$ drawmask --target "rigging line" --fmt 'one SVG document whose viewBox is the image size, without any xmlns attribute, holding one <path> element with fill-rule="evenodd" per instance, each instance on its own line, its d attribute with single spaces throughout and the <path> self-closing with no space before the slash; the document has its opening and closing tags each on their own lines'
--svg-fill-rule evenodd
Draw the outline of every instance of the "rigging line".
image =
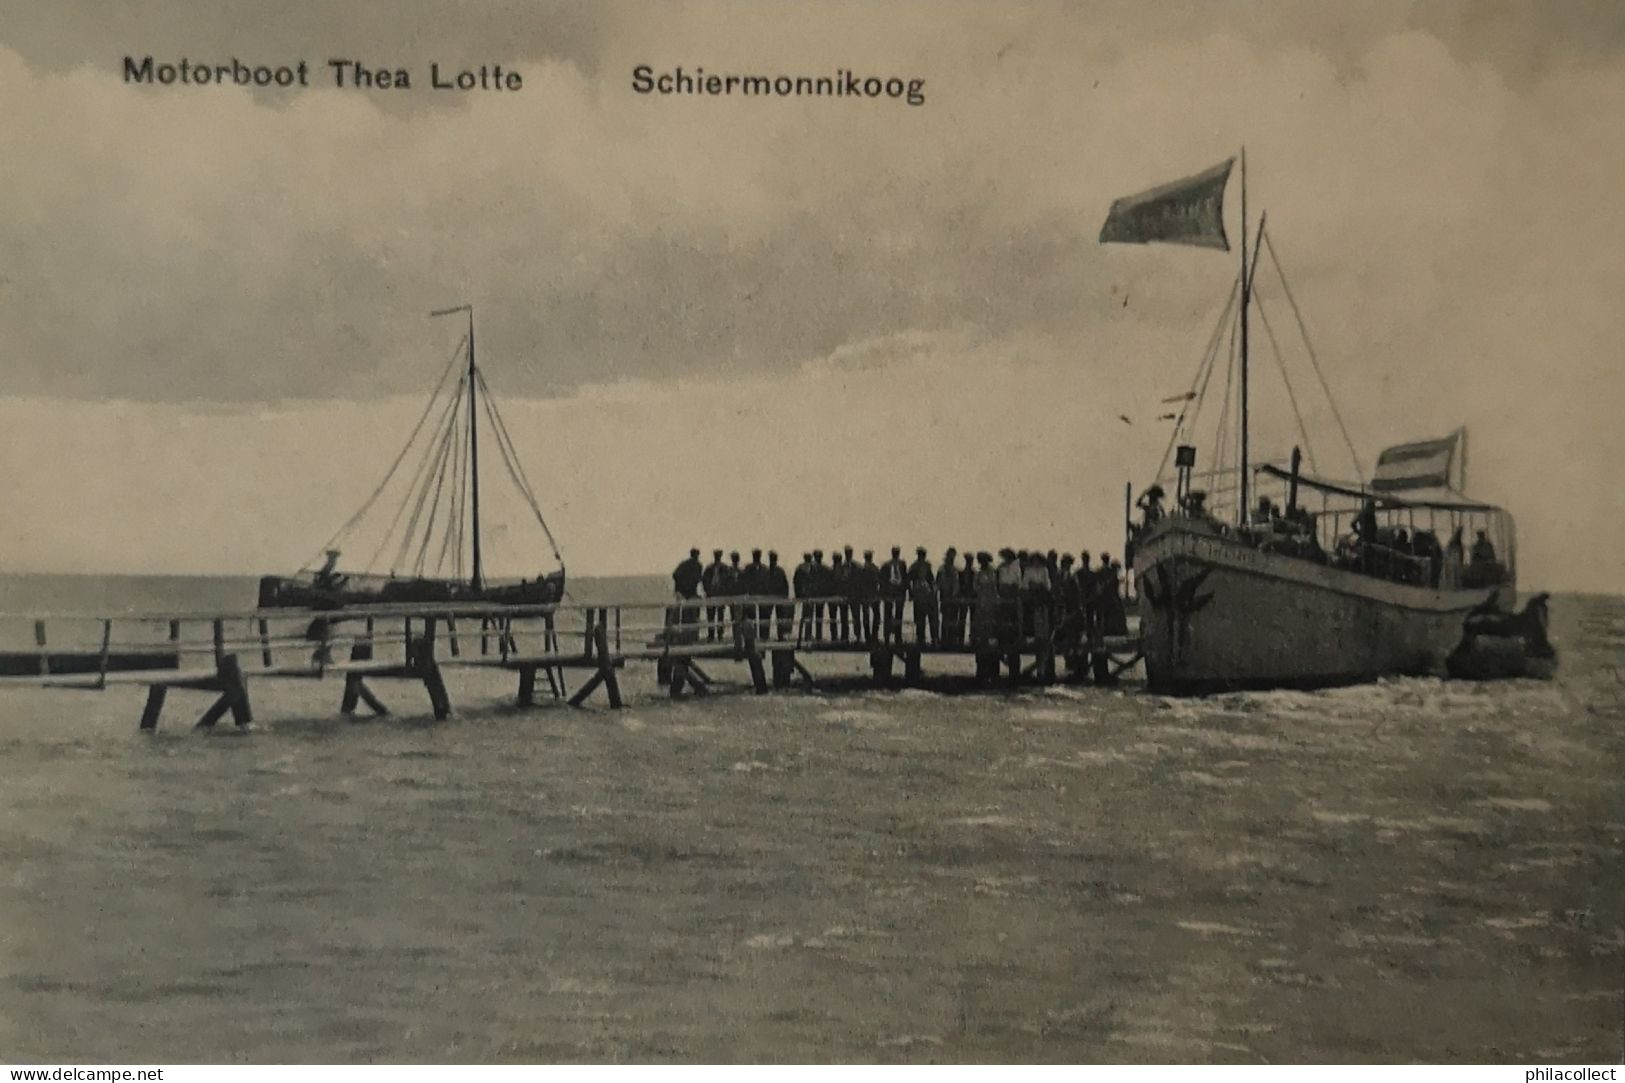
<svg viewBox="0 0 1625 1083">
<path fill-rule="evenodd" d="M 1264 236 L 1264 242 L 1270 254 L 1272 263 L 1294 316 L 1313 368 L 1330 406 L 1356 470 L 1356 475 L 1362 479 L 1366 476 L 1358 454 L 1320 365 L 1299 307 L 1296 302 L 1273 245 L 1270 235 L 1266 232 Z"/>
<path fill-rule="evenodd" d="M 511 437 L 495 403 L 495 396 L 491 393 L 482 373 L 478 374 L 481 388 L 485 391 L 484 401 L 494 429 L 498 432 L 499 446 L 502 450 L 512 479 L 532 506 L 533 510 L 540 516 L 539 503 L 524 471 Z"/>
<path fill-rule="evenodd" d="M 462 473 L 462 441 L 454 438 L 452 442 L 452 453 L 451 472 L 454 482 L 448 497 L 449 506 L 444 535 L 434 568 L 436 575 L 445 575 L 448 552 L 456 532 L 456 522 L 460 513 L 459 494 Z"/>
<path fill-rule="evenodd" d="M 1232 324 L 1227 349 L 1227 363 L 1226 378 L 1222 400 L 1223 404 L 1215 437 L 1215 453 L 1217 462 L 1225 463 L 1229 462 L 1226 444 L 1228 439 L 1229 419 L 1232 406 L 1234 380 L 1238 356 L 1237 339 L 1238 320 Z M 1239 467 L 1239 452 L 1236 458 Z"/>
<path fill-rule="evenodd" d="M 511 476 L 527 500 L 546 536 L 557 560 L 562 566 L 563 558 L 556 541 L 546 522 L 538 500 L 524 471 L 517 448 L 496 404 L 496 397 L 492 394 L 481 373 L 476 373 L 480 385 L 486 392 L 483 398 L 499 438 L 499 447 L 503 449 L 504 459 Z"/>
<path fill-rule="evenodd" d="M 447 378 L 460 359 L 463 345 L 466 341 L 466 334 L 458 344 L 429 397 L 424 409 L 397 457 L 386 472 L 382 480 L 356 513 L 334 534 L 322 548 L 324 552 L 329 549 L 346 533 L 356 525 L 382 493 L 406 456 L 432 410 L 435 402 L 444 386 Z"/>
<path fill-rule="evenodd" d="M 412 497 L 425 476 L 442 428 L 447 422 L 448 417 L 454 413 L 461 398 L 464 379 L 460 378 L 455 392 L 444 408 L 439 419 L 435 423 L 433 432 L 437 435 L 426 442 L 422 460 L 419 464 L 400 504 L 381 538 L 377 549 L 365 567 L 368 571 L 376 567 Z"/>
<path fill-rule="evenodd" d="M 436 477 L 433 498 L 428 502 L 429 516 L 424 526 L 423 537 L 413 568 L 413 574 L 419 577 L 423 575 L 428 550 L 432 541 L 435 523 L 438 513 L 448 465 L 456 444 L 455 431 L 447 435 L 446 452 L 442 454 Z"/>
<path fill-rule="evenodd" d="M 1195 386 L 1201 380 L 1205 391 L 1204 373 L 1210 370 L 1215 358 L 1217 349 L 1231 307 L 1234 303 L 1240 279 L 1239 270 L 1225 304 L 1216 322 L 1206 348 L 1190 383 L 1189 390 L 1196 398 L 1187 397 L 1181 408 L 1168 444 L 1157 469 L 1156 478 L 1162 476 L 1170 456 L 1184 429 L 1187 413 L 1194 407 L 1199 414 L 1201 403 L 1201 395 Z M 1191 419 L 1194 426 L 1195 415 Z"/>
<path fill-rule="evenodd" d="M 399 566 L 405 559 L 417 530 L 417 525 L 430 489 L 430 479 L 436 471 L 443 471 L 445 458 L 453 430 L 449 425 L 442 437 L 429 473 L 425 475 L 422 487 L 418 490 L 416 503 L 403 534 L 400 548 L 390 570 L 392 574 L 398 571 Z"/>
<path fill-rule="evenodd" d="M 1188 432 L 1193 433 L 1200 416 L 1201 408 L 1205 401 L 1206 393 L 1215 369 L 1218 355 L 1217 346 L 1222 337 L 1222 333 L 1225 325 L 1221 324 L 1219 328 L 1219 336 L 1214 343 L 1215 347 L 1210 364 L 1198 395 L 1196 412 L 1192 415 Z M 1235 330 L 1235 323 L 1232 318 L 1228 324 L 1230 328 L 1233 349 Z M 1216 448 L 1215 453 L 1216 457 L 1215 463 L 1223 460 Z"/>
<path fill-rule="evenodd" d="M 1255 296 L 1255 307 L 1259 315 L 1272 349 L 1272 353 L 1279 369 L 1300 433 L 1309 462 L 1311 473 L 1318 475 L 1313 449 L 1302 413 L 1299 408 L 1298 404 L 1277 339 L 1261 301 Z"/>
<path fill-rule="evenodd" d="M 1201 389 L 1197 391 L 1193 406 L 1189 404 L 1181 411 L 1180 426 L 1188 438 L 1192 436 L 1205 404 L 1205 396 L 1218 355 L 1219 344 L 1223 339 L 1223 332 L 1227 326 L 1231 326 L 1234 334 L 1230 313 L 1236 297 L 1239 296 L 1239 273 L 1235 293 L 1232 294 L 1210 339 L 1208 349 L 1208 367 L 1203 379 Z M 1183 419 L 1187 410 L 1191 411 L 1188 426 Z"/>
<path fill-rule="evenodd" d="M 524 474 L 517 450 L 495 404 L 495 397 L 487 389 L 484 397 L 493 430 L 497 433 L 499 450 L 502 454 L 504 464 L 516 486 L 525 498 L 548 540 L 556 559 L 562 566 L 563 558 L 541 511 L 533 490 Z"/>
</svg>

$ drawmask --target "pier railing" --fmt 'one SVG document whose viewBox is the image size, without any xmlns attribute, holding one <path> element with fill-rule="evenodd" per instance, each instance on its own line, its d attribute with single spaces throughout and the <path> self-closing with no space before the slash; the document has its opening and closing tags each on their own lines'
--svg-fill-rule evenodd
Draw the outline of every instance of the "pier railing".
<svg viewBox="0 0 1625 1083">
<path fill-rule="evenodd" d="M 1009 658 L 1016 672 L 1024 655 L 1033 659 L 1027 675 L 1052 679 L 1058 652 L 1136 653 L 1132 637 L 1104 636 L 1101 625 L 1054 620 L 1051 608 L 1017 596 L 982 605 L 950 603 L 952 628 L 940 628 L 941 611 L 916 623 L 904 597 L 790 599 L 774 595 L 606 604 L 503 605 L 448 603 L 401 603 L 332 610 L 283 609 L 95 615 L 61 614 L 0 615 L 0 685 L 95 690 L 142 684 L 150 690 L 142 728 L 154 728 L 169 688 L 216 692 L 218 699 L 199 722 L 208 727 L 229 711 L 240 725 L 251 721 L 246 682 L 251 678 L 345 678 L 342 709 L 350 714 L 363 704 L 378 714 L 387 710 L 366 682 L 370 678 L 422 681 L 437 718 L 452 712 L 442 670 L 465 666 L 517 671 L 519 705 L 530 705 L 543 681 L 552 696 L 578 706 L 602 686 L 612 707 L 622 705 L 617 672 L 630 662 L 655 662 L 659 681 L 677 695 L 687 688 L 702 692 L 712 683 L 699 664 L 708 658 L 746 662 L 756 691 L 769 690 L 764 662 L 772 662 L 772 687 L 787 687 L 798 675 L 810 685 L 814 679 L 798 656 L 821 652 L 867 652 L 877 678 L 890 677 L 893 659 L 902 659 L 908 679 L 919 677 L 922 654 L 976 654 L 979 674 Z M 572 694 L 566 682 L 569 670 L 586 670 L 588 678 Z"/>
</svg>

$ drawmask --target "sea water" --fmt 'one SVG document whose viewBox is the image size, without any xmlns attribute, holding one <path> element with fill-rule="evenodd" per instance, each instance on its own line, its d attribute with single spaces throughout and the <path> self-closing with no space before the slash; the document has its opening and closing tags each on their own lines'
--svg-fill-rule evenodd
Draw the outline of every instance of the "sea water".
<svg viewBox="0 0 1625 1083">
<path fill-rule="evenodd" d="M 434 723 L 421 686 L 378 681 L 392 716 L 359 722 L 339 717 L 337 681 L 254 681 L 256 730 L 199 735 L 186 725 L 209 697 L 174 691 L 157 734 L 137 733 L 142 690 L 0 692 L 0 1056 L 13 1061 L 1024 1060 L 1614 1060 L 1620 1056 L 1620 975 L 1625 964 L 1625 599 L 1558 596 L 1551 607 L 1561 666 L 1556 681 L 1471 684 L 1409 679 L 1319 693 L 1253 693 L 1189 701 L 1073 686 L 971 695 L 894 692 L 749 694 L 741 665 L 713 663 L 720 694 L 672 703 L 641 666 L 627 672 L 628 709 L 514 708 L 512 675 L 458 670 L 449 677 L 456 718 Z M 0 578 L 0 610 L 242 609 L 253 602 L 252 580 Z M 664 597 L 659 580 L 574 585 L 583 601 Z M 815 674 L 853 664 L 809 656 Z"/>
</svg>

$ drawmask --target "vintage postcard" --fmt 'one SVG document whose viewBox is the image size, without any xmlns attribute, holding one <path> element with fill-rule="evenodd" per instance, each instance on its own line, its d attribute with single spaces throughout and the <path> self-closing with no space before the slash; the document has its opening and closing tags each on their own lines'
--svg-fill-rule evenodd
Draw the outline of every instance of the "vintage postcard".
<svg viewBox="0 0 1625 1083">
<path fill-rule="evenodd" d="M 651 1063 L 1517 1064 L 1554 1073 L 1625 1058 L 1625 507 L 1608 479 L 1624 456 L 1620 299 L 1625 290 L 1625 11 L 1617 2 L 970 0 L 401 0 L 395 3 L 0 0 L 0 748 L 0 1057 L 16 1065 Z"/>
</svg>

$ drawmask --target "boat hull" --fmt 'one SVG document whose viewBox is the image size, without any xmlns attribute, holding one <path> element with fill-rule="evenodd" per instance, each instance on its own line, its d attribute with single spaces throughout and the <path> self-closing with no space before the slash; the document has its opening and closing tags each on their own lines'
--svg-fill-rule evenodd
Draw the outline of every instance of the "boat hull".
<svg viewBox="0 0 1625 1083">
<path fill-rule="evenodd" d="M 439 579 L 348 576 L 338 588 L 318 586 L 310 576 L 295 577 L 265 576 L 260 579 L 258 603 L 260 608 L 338 609 L 369 605 L 448 602 L 461 604 L 544 605 L 556 604 L 562 600 L 566 574 L 561 570 L 535 580 L 516 583 L 494 583 L 476 588 L 465 582 Z"/>
<path fill-rule="evenodd" d="M 1149 689 L 1163 694 L 1196 695 L 1236 689 L 1315 688 L 1366 682 L 1387 676 L 1445 674 L 1447 658 L 1462 641 L 1467 614 L 1494 598 L 1501 588 L 1445 590 L 1391 581 L 1284 554 L 1265 552 L 1236 540 L 1176 522 L 1144 540 L 1136 552 L 1144 659 Z"/>
</svg>

